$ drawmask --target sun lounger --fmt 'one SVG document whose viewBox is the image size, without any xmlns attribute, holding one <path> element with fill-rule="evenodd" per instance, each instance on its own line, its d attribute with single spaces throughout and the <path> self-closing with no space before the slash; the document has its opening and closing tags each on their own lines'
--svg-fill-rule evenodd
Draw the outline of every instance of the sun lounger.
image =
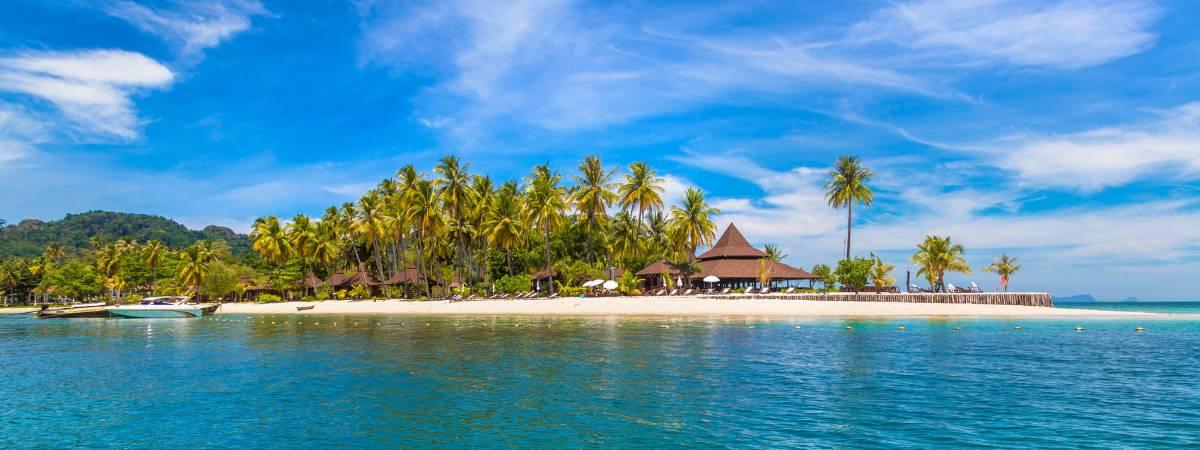
<svg viewBox="0 0 1200 450">
<path fill-rule="evenodd" d="M 764 287 L 760 289 L 760 294 L 766 294 L 770 293 L 770 288 L 768 287 Z"/>
<path fill-rule="evenodd" d="M 669 296 L 674 296 L 680 290 L 678 289 L 673 289 L 667 294 L 665 295 Z"/>
<path fill-rule="evenodd" d="M 723 288 L 719 293 L 719 295 L 724 295 L 729 293 L 731 289 L 732 288 Z"/>
<path fill-rule="evenodd" d="M 692 294 L 693 290 L 692 289 L 688 289 L 681 294 L 683 296 L 687 296 Z"/>
<path fill-rule="evenodd" d="M 556 292 L 548 296 L 547 298 L 550 299 L 558 298 L 560 293 Z"/>
<path fill-rule="evenodd" d="M 788 294 L 794 293 L 795 289 L 794 287 L 790 287 L 783 293 Z"/>
</svg>

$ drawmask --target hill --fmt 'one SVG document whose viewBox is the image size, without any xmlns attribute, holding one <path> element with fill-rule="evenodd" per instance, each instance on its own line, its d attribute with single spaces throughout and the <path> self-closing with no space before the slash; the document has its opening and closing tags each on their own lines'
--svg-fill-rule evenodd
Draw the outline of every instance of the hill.
<svg viewBox="0 0 1200 450">
<path fill-rule="evenodd" d="M 1056 303 L 1088 303 L 1097 302 L 1097 299 L 1093 296 L 1089 294 L 1082 294 L 1080 295 L 1067 296 L 1059 297 L 1054 297 L 1053 300 Z"/>
<path fill-rule="evenodd" d="M 34 257 L 40 255 L 47 244 L 56 243 L 69 252 L 90 247 L 89 239 L 96 235 L 107 241 L 125 238 L 143 242 L 151 240 L 159 240 L 174 248 L 186 247 L 198 240 L 224 240 L 235 255 L 250 251 L 249 238 L 224 227 L 209 226 L 201 230 L 192 230 L 174 221 L 160 216 L 102 211 L 91 211 L 80 214 L 70 214 L 58 221 L 24 220 L 16 224 L 0 227 L 0 258 L 12 256 Z"/>
</svg>

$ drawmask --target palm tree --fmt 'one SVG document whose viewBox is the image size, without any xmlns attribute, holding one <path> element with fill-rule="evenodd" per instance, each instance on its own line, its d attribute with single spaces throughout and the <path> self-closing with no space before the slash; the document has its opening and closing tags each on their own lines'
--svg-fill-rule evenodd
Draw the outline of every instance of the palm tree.
<svg viewBox="0 0 1200 450">
<path fill-rule="evenodd" d="M 624 181 L 619 188 L 619 204 L 622 209 L 629 210 L 636 207 L 638 211 L 639 230 L 645 214 L 648 211 L 652 212 L 663 208 L 661 193 L 665 191 L 662 186 L 663 179 L 656 176 L 656 172 L 644 162 L 635 162 L 629 165 L 629 173 L 624 176 Z"/>
<path fill-rule="evenodd" d="M 890 275 L 895 268 L 894 264 L 885 263 L 881 258 L 872 253 L 870 256 L 874 262 L 870 274 L 872 284 L 876 287 L 882 287 L 894 285 L 896 279 Z"/>
<path fill-rule="evenodd" d="M 379 194 L 373 191 L 360 199 L 359 204 L 359 215 L 353 220 L 353 229 L 368 245 L 372 250 L 378 276 L 384 280 L 388 279 L 383 270 L 380 250 L 383 245 L 383 240 L 390 227 L 391 219 L 384 214 L 382 200 Z"/>
<path fill-rule="evenodd" d="M 918 250 L 912 257 L 912 261 L 921 267 L 917 274 L 925 277 L 930 283 L 931 290 L 938 292 L 945 290 L 944 273 L 950 272 L 970 273 L 971 269 L 961 255 L 966 251 L 962 245 L 953 243 L 950 237 L 927 236 L 923 242 L 918 245 Z"/>
<path fill-rule="evenodd" d="M 179 277 L 182 284 L 194 287 L 195 296 L 198 300 L 201 294 L 200 287 L 203 281 L 207 276 L 209 272 L 209 265 L 215 257 L 214 253 L 204 245 L 200 245 L 200 241 L 180 252 L 180 256 L 182 263 L 180 268 Z"/>
<path fill-rule="evenodd" d="M 549 289 L 554 290 L 554 285 L 552 263 L 550 249 L 550 234 L 561 226 L 562 220 L 562 212 L 567 208 L 564 189 L 559 185 L 562 177 L 551 170 L 548 164 L 535 166 L 527 182 L 524 215 L 528 224 L 542 232 L 544 240 L 546 270 L 549 277 Z"/>
<path fill-rule="evenodd" d="M 620 211 L 613 218 L 609 226 L 609 239 L 615 259 L 620 260 L 630 256 L 635 256 L 640 253 L 642 245 L 642 237 L 638 229 L 639 225 L 636 219 L 627 211 Z"/>
<path fill-rule="evenodd" d="M 493 206 L 489 209 L 487 218 L 483 225 L 484 233 L 492 244 L 505 251 L 505 255 L 508 275 L 513 275 L 511 252 L 514 246 L 518 244 L 525 230 L 525 224 L 522 220 L 521 213 L 522 213 L 517 183 L 512 180 L 502 185 L 493 199 Z"/>
<path fill-rule="evenodd" d="M 469 214 L 469 223 L 474 234 L 477 238 L 473 246 L 469 246 L 472 264 L 471 270 L 472 276 L 482 271 L 484 284 L 488 283 L 490 269 L 487 256 L 489 247 L 489 234 L 485 228 L 485 224 L 494 205 L 494 197 L 496 193 L 496 189 L 491 178 L 487 176 L 475 175 L 472 179 L 472 185 L 474 205 Z"/>
<path fill-rule="evenodd" d="M 687 263 L 693 263 L 695 259 L 695 252 L 698 247 L 711 245 L 715 237 L 716 226 L 711 220 L 711 216 L 719 214 L 719 209 L 710 206 L 706 203 L 703 192 L 694 188 L 689 188 L 685 194 L 679 206 L 672 206 L 670 217 L 668 221 L 668 229 L 677 250 L 683 250 Z M 689 269 L 686 274 L 691 274 Z"/>
<path fill-rule="evenodd" d="M 661 251 L 670 247 L 670 239 L 668 225 L 668 220 L 662 211 L 655 211 L 647 217 L 647 229 L 648 235 L 646 237 L 652 247 Z"/>
<path fill-rule="evenodd" d="M 455 251 L 456 259 L 455 263 L 456 275 L 462 278 L 461 265 L 465 251 L 464 244 L 466 227 L 460 226 L 464 223 L 473 200 L 474 193 L 469 186 L 470 178 L 468 174 L 469 164 L 463 164 L 457 156 L 450 155 L 442 158 L 439 164 L 434 168 L 434 172 L 440 176 L 435 182 L 439 197 L 451 223 L 455 225 L 451 231 L 456 243 Z"/>
<path fill-rule="evenodd" d="M 437 233 L 444 223 L 438 200 L 438 196 L 434 190 L 431 182 L 426 180 L 419 180 L 410 197 L 407 215 L 416 228 L 418 249 L 417 253 L 420 270 L 425 280 L 427 297 L 432 297 L 431 283 L 432 265 L 427 269 L 424 258 L 428 242 L 427 238 Z"/>
<path fill-rule="evenodd" d="M 313 223 L 307 215 L 303 214 L 297 214 L 287 226 L 286 231 L 289 243 L 294 250 L 296 255 L 301 258 L 303 271 L 302 288 L 303 292 L 307 293 L 306 281 L 309 275 L 308 260 L 312 255 L 313 246 L 315 241 L 315 231 Z"/>
<path fill-rule="evenodd" d="M 266 260 L 280 264 L 284 263 L 291 256 L 293 249 L 285 229 L 277 218 L 273 215 L 256 219 L 251 232 L 252 249 L 256 251 Z"/>
<path fill-rule="evenodd" d="M 780 262 L 784 259 L 788 257 L 777 245 L 773 244 L 766 244 L 764 247 L 765 253 L 767 254 L 767 258 L 771 260 L 776 262 Z"/>
<path fill-rule="evenodd" d="M 610 182 L 616 171 L 606 171 L 597 156 L 588 156 L 580 164 L 578 168 L 580 174 L 572 176 L 575 184 L 571 191 L 569 202 L 575 205 L 576 210 L 582 214 L 587 235 L 587 246 L 589 261 L 595 262 L 595 256 L 592 244 L 593 234 L 607 219 L 607 209 L 617 198 L 617 194 L 612 191 L 614 185 Z"/>
<path fill-rule="evenodd" d="M 997 273 L 1000 277 L 1000 283 L 1004 290 L 1004 292 L 1008 292 L 1009 283 L 1012 275 L 1019 271 L 1021 267 L 1017 262 L 1017 257 L 1009 257 L 1005 252 L 1001 257 L 994 259 L 992 263 L 988 266 L 983 268 L 983 271 Z"/>
<path fill-rule="evenodd" d="M 331 281 L 333 272 L 329 267 L 337 258 L 340 252 L 338 235 L 334 221 L 330 220 L 321 220 L 315 227 L 311 243 L 310 255 L 316 263 L 321 264 L 324 268 Z M 333 213 L 336 214 L 336 209 L 333 209 Z"/>
<path fill-rule="evenodd" d="M 846 259 L 850 258 L 851 243 L 852 211 L 853 203 L 857 202 L 861 205 L 871 206 L 874 196 L 873 191 L 865 184 L 875 175 L 871 170 L 861 165 L 860 159 L 855 156 L 840 156 L 837 161 L 834 168 L 830 173 L 830 179 L 825 186 L 826 192 L 826 199 L 831 207 L 836 208 L 847 207 L 847 217 Z"/>
<path fill-rule="evenodd" d="M 157 283 L 158 269 L 161 265 L 164 257 L 169 250 L 165 244 L 158 240 L 150 240 L 142 247 L 142 256 L 147 266 L 149 267 L 152 274 L 152 284 L 157 290 Z"/>
<path fill-rule="evenodd" d="M 60 245 L 52 243 L 46 246 L 43 253 L 43 257 L 57 264 L 61 262 L 64 257 L 66 256 L 64 251 Z"/>
</svg>

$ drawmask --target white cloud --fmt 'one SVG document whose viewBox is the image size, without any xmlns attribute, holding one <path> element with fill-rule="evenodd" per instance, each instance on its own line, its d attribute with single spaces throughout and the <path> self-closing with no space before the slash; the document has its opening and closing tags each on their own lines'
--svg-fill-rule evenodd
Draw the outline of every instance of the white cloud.
<svg viewBox="0 0 1200 450">
<path fill-rule="evenodd" d="M 237 34 L 249 29 L 253 16 L 265 15 L 269 13 L 257 0 L 190 1 L 179 0 L 170 8 L 152 8 L 130 1 L 119 1 L 105 5 L 103 9 L 108 13 L 130 23 L 144 32 L 156 35 L 176 46 L 183 58 L 197 58 L 206 49 L 215 47 Z"/>
<path fill-rule="evenodd" d="M 997 61 L 1019 65 L 1076 68 L 1097 65 L 1144 51 L 1154 45 L 1157 36 L 1148 29 L 1160 16 L 1160 9 L 1153 2 L 1140 0 L 1086 0 L 1031 2 L 1012 0 L 917 0 L 896 3 L 853 27 L 849 32 L 850 40 L 859 43 L 885 42 L 920 49 L 952 52 L 955 59 L 962 61 Z"/>
<path fill-rule="evenodd" d="M 1194 102 L 1162 113 L 1158 121 L 1141 125 L 1101 128 L 1063 136 L 1012 137 L 1008 139 L 1013 145 L 995 149 L 999 153 L 997 165 L 1015 171 L 1022 180 L 1032 186 L 1069 188 L 1083 192 L 1096 192 L 1106 187 L 1119 186 L 1151 176 L 1192 180 L 1200 178 L 1200 103 Z"/>
<path fill-rule="evenodd" d="M 175 77 L 168 68 L 141 54 L 119 50 L 87 50 L 68 52 L 41 51 L 0 58 L 0 90 L 29 95 L 50 102 L 72 123 L 71 130 L 85 137 L 116 138 L 123 140 L 132 140 L 138 136 L 140 125 L 130 97 L 142 90 L 167 87 Z"/>
</svg>

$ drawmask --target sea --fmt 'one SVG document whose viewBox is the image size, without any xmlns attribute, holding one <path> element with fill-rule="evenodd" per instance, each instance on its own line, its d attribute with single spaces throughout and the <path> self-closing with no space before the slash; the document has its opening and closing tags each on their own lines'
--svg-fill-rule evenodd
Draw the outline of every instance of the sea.
<svg viewBox="0 0 1200 450">
<path fill-rule="evenodd" d="M 777 318 L 481 317 L 224 315 L 172 320 L 92 319 L 40 320 L 27 316 L 0 316 L 0 448 L 393 448 L 397 447 L 650 448 L 697 447 L 758 448 L 1178 447 L 1200 447 L 1200 303 L 1144 304 L 1088 304 L 1076 307 L 1169 312 L 1167 317 L 1130 319 L 781 319 Z"/>
</svg>

